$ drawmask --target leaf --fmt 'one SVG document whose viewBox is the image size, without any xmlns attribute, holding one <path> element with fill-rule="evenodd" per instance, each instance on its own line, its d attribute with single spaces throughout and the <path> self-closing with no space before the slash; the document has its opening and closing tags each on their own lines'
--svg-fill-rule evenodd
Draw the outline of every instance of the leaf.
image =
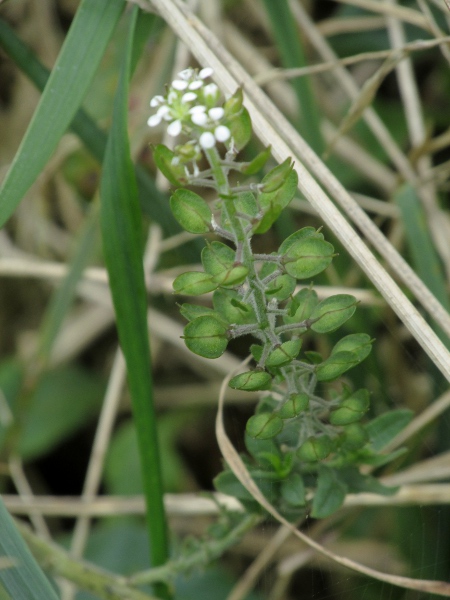
<svg viewBox="0 0 450 600">
<path fill-rule="evenodd" d="M 370 438 L 371 447 L 375 452 L 379 452 L 390 443 L 390 441 L 410 423 L 414 414 L 410 409 L 398 409 L 383 414 L 375 418 L 365 425 L 366 430 Z"/>
<path fill-rule="evenodd" d="M 184 169 L 182 166 L 173 164 L 173 160 L 175 157 L 175 153 L 163 144 L 158 144 L 153 150 L 153 157 L 156 165 L 161 172 L 171 184 L 177 187 L 183 184 L 185 177 Z"/>
<path fill-rule="evenodd" d="M 271 156 L 271 146 L 269 146 L 261 152 L 250 162 L 242 168 L 242 173 L 247 175 L 251 175 L 255 174 L 261 170 L 264 166 Z"/>
<path fill-rule="evenodd" d="M 347 485 L 339 479 L 338 472 L 329 468 L 324 465 L 320 465 L 318 472 L 317 488 L 313 498 L 311 514 L 312 518 L 324 518 L 329 516 L 341 507 L 345 499 L 347 491 Z"/>
<path fill-rule="evenodd" d="M 259 197 L 259 203 L 264 214 L 263 217 L 255 229 L 255 233 L 265 233 L 278 218 L 284 208 L 288 206 L 295 194 L 297 189 L 298 177 L 296 171 L 291 170 L 284 182 L 276 191 L 263 193 Z"/>
<path fill-rule="evenodd" d="M 133 7 L 130 14 L 130 28 L 123 54 L 123 64 L 114 102 L 113 119 L 106 150 L 100 189 L 101 201 L 101 227 L 104 253 L 116 318 L 119 340 L 126 362 L 129 387 L 137 433 L 147 511 L 147 523 L 151 546 L 151 559 L 153 567 L 165 563 L 168 555 L 168 547 L 159 456 L 147 320 L 147 299 L 142 258 L 143 250 L 142 229 L 137 186 L 130 152 L 127 127 L 128 89 L 133 49 L 133 38 L 139 14 L 138 7 Z M 167 597 L 166 587 L 161 584 L 157 586 L 162 597 Z"/>
<path fill-rule="evenodd" d="M 58 600 L 58 595 L 42 571 L 25 543 L 16 528 L 13 521 L 5 507 L 3 501 L 0 496 L 0 556 L 12 558 L 13 566 L 8 568 L 0 569 L 0 582 L 13 600 Z"/>
<path fill-rule="evenodd" d="M 0 227 L 5 223 L 44 167 L 54 151 L 60 139 L 69 126 L 81 103 L 100 62 L 108 42 L 124 7 L 123 0 L 82 0 L 65 40 L 62 48 L 26 133 L 0 189 Z"/>
<path fill-rule="evenodd" d="M 19 448 L 21 456 L 25 460 L 35 459 L 45 454 L 76 431 L 87 424 L 98 413 L 105 387 L 103 382 L 79 367 L 67 366 L 56 370 L 49 371 L 43 375 L 29 402 L 29 407 L 25 416 L 19 442 Z"/>
<path fill-rule="evenodd" d="M 306 492 L 303 480 L 300 474 L 296 473 L 291 473 L 287 479 L 282 482 L 281 487 L 281 496 L 287 503 L 293 506 L 304 506 L 306 502 Z"/>
</svg>

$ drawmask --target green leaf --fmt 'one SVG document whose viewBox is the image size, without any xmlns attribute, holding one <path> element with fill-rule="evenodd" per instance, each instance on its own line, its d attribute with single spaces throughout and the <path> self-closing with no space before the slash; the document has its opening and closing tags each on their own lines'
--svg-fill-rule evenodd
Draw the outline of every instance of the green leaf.
<svg viewBox="0 0 450 600">
<path fill-rule="evenodd" d="M 269 389 L 271 384 L 272 378 L 270 374 L 264 371 L 254 370 L 256 371 L 249 371 L 236 376 L 231 379 L 229 383 L 229 386 L 234 389 L 239 389 L 245 391 L 256 391 Z"/>
<path fill-rule="evenodd" d="M 221 356 L 226 349 L 228 342 L 228 327 L 220 320 L 212 316 L 207 315 L 196 318 L 185 327 L 183 337 L 188 348 L 197 355 L 212 359 Z"/>
<path fill-rule="evenodd" d="M 203 272 L 187 272 L 181 274 L 174 280 L 173 285 L 174 292 L 178 294 L 189 295 L 194 295 L 192 296 L 201 295 L 213 291 L 218 287 L 218 284 L 214 282 L 212 276 Z"/>
<path fill-rule="evenodd" d="M 94 3 L 90 0 L 82 0 L 63 45 L 34 115 L 0 190 L 0 226 L 6 222 L 48 161 L 62 136 L 69 126 L 81 103 L 103 55 L 106 47 L 124 7 L 123 0 L 99 0 Z"/>
<path fill-rule="evenodd" d="M 368 334 L 351 334 L 341 339 L 333 348 L 331 352 L 331 355 L 344 351 L 352 352 L 358 357 L 358 361 L 361 362 L 368 356 L 372 348 L 373 338 L 372 340 Z"/>
<path fill-rule="evenodd" d="M 410 409 L 398 409 L 383 414 L 375 418 L 364 426 L 370 438 L 371 447 L 375 452 L 379 452 L 390 443 L 390 441 L 408 425 L 412 419 L 414 414 Z"/>
<path fill-rule="evenodd" d="M 156 165 L 161 172 L 171 184 L 177 187 L 181 185 L 185 182 L 185 178 L 184 167 L 181 165 L 177 165 L 173 162 L 176 157 L 175 153 L 163 144 L 160 144 L 153 148 L 153 157 Z"/>
<path fill-rule="evenodd" d="M 361 493 L 365 492 L 378 494 L 386 496 L 392 496 L 398 491 L 399 487 L 385 486 L 375 478 L 373 476 L 362 474 L 357 467 L 349 467 L 344 469 L 340 469 L 339 472 L 341 479 L 345 482 L 348 487 L 348 493 Z"/>
<path fill-rule="evenodd" d="M 246 215 L 252 219 L 255 218 L 259 211 L 254 194 L 251 192 L 242 192 L 237 195 L 235 202 L 236 212 L 242 213 Z"/>
<path fill-rule="evenodd" d="M 129 387 L 137 433 L 148 519 L 147 523 L 151 546 L 151 558 L 153 566 L 164 564 L 168 556 L 168 546 L 155 412 L 147 318 L 147 299 L 142 258 L 143 251 L 142 228 L 137 187 L 130 152 L 127 128 L 128 88 L 133 50 L 133 39 L 139 12 L 138 7 L 133 7 L 130 13 L 129 32 L 123 54 L 123 64 L 114 102 L 112 125 L 108 139 L 100 188 L 101 200 L 101 226 L 105 260 L 108 272 L 120 343 L 126 362 Z M 169 597 L 166 585 L 157 585 L 158 593 L 164 598 Z"/>
<path fill-rule="evenodd" d="M 312 277 L 321 272 L 329 266 L 333 258 L 334 249 L 331 244 L 323 240 L 311 236 L 306 239 L 292 245 L 283 257 L 283 262 L 287 273 L 298 279 L 304 279 Z"/>
<path fill-rule="evenodd" d="M 247 110 L 243 106 L 239 113 L 239 114 L 231 117 L 227 117 L 224 123 L 230 130 L 235 146 L 238 150 L 242 150 L 248 143 L 251 139 L 253 131 L 252 130 L 252 125 L 250 116 Z"/>
<path fill-rule="evenodd" d="M 263 218 L 255 229 L 255 233 L 265 233 L 278 218 L 284 208 L 288 206 L 295 194 L 297 189 L 298 177 L 296 171 L 291 170 L 287 177 L 284 179 L 284 183 L 275 191 L 271 192 L 264 192 L 259 195 L 259 203 L 264 214 Z"/>
<path fill-rule="evenodd" d="M 0 496 L 0 556 L 10 558 L 13 562 L 13 566 L 0 569 L 0 582 L 13 600 L 58 600 L 58 595 L 40 568 L 18 531 Z"/>
<path fill-rule="evenodd" d="M 312 518 L 324 518 L 329 516 L 341 507 L 345 499 L 347 491 L 347 486 L 339 477 L 337 472 L 323 465 L 319 465 L 319 470 L 317 484 L 317 489 L 313 498 L 311 514 Z"/>
<path fill-rule="evenodd" d="M 357 301 L 353 296 L 346 294 L 338 294 L 322 300 L 316 307 L 310 316 L 310 320 L 313 321 L 311 328 L 318 333 L 325 333 L 334 331 L 346 322 L 354 313 L 356 309 Z"/>
<path fill-rule="evenodd" d="M 303 393 L 296 394 L 292 394 L 286 402 L 282 405 L 277 414 L 283 419 L 288 419 L 295 418 L 309 407 L 309 398 L 307 394 Z"/>
<path fill-rule="evenodd" d="M 240 500 L 255 502 L 251 495 L 231 471 L 227 470 L 222 472 L 213 479 L 214 487 L 220 492 L 234 497 Z"/>
<path fill-rule="evenodd" d="M 277 348 L 270 353 L 265 362 L 265 366 L 271 368 L 280 367 L 288 364 L 297 357 L 300 351 L 302 344 L 302 340 L 298 339 L 292 340 L 283 343 Z"/>
<path fill-rule="evenodd" d="M 273 438 L 283 429 L 283 422 L 280 417 L 273 413 L 260 413 L 255 415 L 254 415 L 247 421 L 246 428 L 246 433 L 251 437 L 257 439 L 265 440 Z"/>
<path fill-rule="evenodd" d="M 242 168 L 242 173 L 247 175 L 251 175 L 255 174 L 261 170 L 264 166 L 271 156 L 271 146 L 269 146 L 261 152 L 250 162 Z"/>
<path fill-rule="evenodd" d="M 175 217 L 182 227 L 188 232 L 196 234 L 206 233 L 210 231 L 211 227 L 211 223 L 212 213 L 206 201 L 198 195 L 189 190 L 181 188 L 175 191 L 170 200 L 170 206 Z"/>
<path fill-rule="evenodd" d="M 66 366 L 55 370 L 46 372 L 39 382 L 37 387 L 29 401 L 29 407 L 25 416 L 19 442 L 19 451 L 24 460 L 35 459 L 45 454 L 89 422 L 97 414 L 100 407 L 105 387 L 103 382 L 97 378 L 89 375 L 86 371 L 78 367 Z"/>
<path fill-rule="evenodd" d="M 296 506 L 304 506 L 306 502 L 306 492 L 303 480 L 300 474 L 296 473 L 291 473 L 287 479 L 282 482 L 281 487 L 281 496 L 289 505 Z"/>
</svg>

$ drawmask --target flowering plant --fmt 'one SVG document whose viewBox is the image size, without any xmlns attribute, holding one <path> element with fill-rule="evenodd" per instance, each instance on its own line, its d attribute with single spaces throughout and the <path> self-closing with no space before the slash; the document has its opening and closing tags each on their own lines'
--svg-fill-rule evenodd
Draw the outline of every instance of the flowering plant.
<svg viewBox="0 0 450 600">
<path fill-rule="evenodd" d="M 244 106 L 241 89 L 223 102 L 216 84 L 208 82 L 213 70 L 206 68 L 201 70 L 185 69 L 172 83 L 165 96 L 155 96 L 149 105 L 157 110 L 147 121 L 152 128 L 166 123 L 168 135 L 185 138 L 172 150 L 161 144 L 154 149 L 155 162 L 170 183 L 178 187 L 169 200 L 174 216 L 186 231 L 197 234 L 212 234 L 221 240 L 208 241 L 201 255 L 203 271 L 190 271 L 177 276 L 173 285 L 176 294 L 192 296 L 213 292 L 212 308 L 185 302 L 180 311 L 188 321 L 184 331 L 185 344 L 196 354 L 213 359 L 223 354 L 231 339 L 251 335 L 255 341 L 249 348 L 256 367 L 232 378 L 229 384 L 234 389 L 261 392 L 261 400 L 246 427 L 246 445 L 251 457 L 245 458 L 249 471 L 265 495 L 280 512 L 290 519 L 297 519 L 308 512 L 315 517 L 325 517 L 339 508 L 348 492 L 369 491 L 389 494 L 396 490 L 382 486 L 374 477 L 360 472 L 360 465 L 379 466 L 391 460 L 402 450 L 384 456 L 378 453 L 405 423 L 403 414 L 390 413 L 363 424 L 361 420 L 369 409 L 370 393 L 365 389 L 354 389 L 349 385 L 336 386 L 324 398 L 324 384 L 333 381 L 363 361 L 370 353 L 373 340 L 365 333 L 348 334 L 336 343 L 327 359 L 314 351 L 301 351 L 305 333 L 321 335 L 336 331 L 354 314 L 358 303 L 351 294 L 336 294 L 320 301 L 310 280 L 328 267 L 335 256 L 334 249 L 321 232 L 312 227 L 304 227 L 284 240 L 276 252 L 267 254 L 253 253 L 252 237 L 267 231 L 292 199 L 297 187 L 297 175 L 289 158 L 265 174 L 261 183 L 241 183 L 241 176 L 252 176 L 264 168 L 270 157 L 269 147 L 249 162 L 236 161 L 239 152 L 250 140 L 252 133 L 251 120 Z M 217 489 L 236 496 L 251 510 L 258 510 L 258 506 L 229 470 L 225 469 L 215 480 Z M 210 188 L 216 191 L 217 197 L 210 203 L 182 185 Z M 307 280 L 309 284 L 297 290 L 298 280 Z M 389 435 L 385 436 L 387 422 L 390 426 Z"/>
</svg>

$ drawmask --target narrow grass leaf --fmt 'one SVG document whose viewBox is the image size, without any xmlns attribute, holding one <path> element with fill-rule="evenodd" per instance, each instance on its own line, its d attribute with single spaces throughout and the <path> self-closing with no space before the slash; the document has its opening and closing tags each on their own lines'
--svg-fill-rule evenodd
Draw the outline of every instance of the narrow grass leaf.
<svg viewBox="0 0 450 600">
<path fill-rule="evenodd" d="M 124 6 L 123 0 L 82 0 L 36 110 L 12 164 L 0 189 L 0 226 L 5 223 L 44 167 L 55 149 L 60 139 L 69 126 L 79 107 L 93 77 Z"/>
<path fill-rule="evenodd" d="M 16 528 L 13 521 L 0 497 L 0 557 L 8 557 L 12 563 L 12 566 L 0 569 L 0 582 L 11 598 L 23 600 L 58 600 L 58 596 L 48 580 L 38 565 Z"/>
<path fill-rule="evenodd" d="M 152 382 L 150 352 L 147 329 L 147 306 L 142 259 L 143 245 L 137 186 L 130 154 L 127 127 L 128 85 L 133 47 L 133 36 L 139 9 L 135 7 L 131 14 L 130 30 L 124 54 L 124 61 L 114 103 L 112 124 L 107 146 L 101 183 L 101 223 L 104 252 L 116 317 L 120 343 L 126 360 L 129 385 L 138 439 L 148 517 L 148 524 L 151 541 L 151 558 L 153 566 L 162 565 L 167 559 L 168 551 L 164 510 Z M 159 590 L 164 598 L 168 596 L 164 590 Z"/>
<path fill-rule="evenodd" d="M 275 40 L 279 51 L 282 64 L 286 68 L 294 68 L 307 66 L 307 62 L 295 22 L 290 10 L 287 0 L 279 0 L 275 2 L 271 0 L 264 0 L 264 4 L 270 19 Z M 308 77 L 295 78 L 290 82 L 297 96 L 300 114 L 299 123 L 299 130 L 311 147 L 319 154 L 323 153 L 324 147 L 323 138 L 320 129 L 320 119 L 316 101 Z"/>
<path fill-rule="evenodd" d="M 394 199 L 400 209 L 406 237 L 413 265 L 421 279 L 446 310 L 450 312 L 450 298 L 448 293 L 444 271 L 430 234 L 421 202 L 412 186 L 406 183 L 397 192 Z M 436 326 L 436 332 L 445 344 L 450 348 L 450 340 L 440 328 Z"/>
</svg>

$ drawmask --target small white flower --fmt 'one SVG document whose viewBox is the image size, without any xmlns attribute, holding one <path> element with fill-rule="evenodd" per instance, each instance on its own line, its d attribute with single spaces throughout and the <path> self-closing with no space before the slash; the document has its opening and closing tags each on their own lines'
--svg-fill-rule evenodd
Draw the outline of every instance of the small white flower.
<svg viewBox="0 0 450 600">
<path fill-rule="evenodd" d="M 174 137 L 178 136 L 181 132 L 182 128 L 182 124 L 180 120 L 174 120 L 167 128 L 167 132 L 170 136 Z"/>
<path fill-rule="evenodd" d="M 170 111 L 169 107 L 167 105 L 163 105 L 159 107 L 156 113 L 156 114 L 162 118 L 164 118 Z"/>
<path fill-rule="evenodd" d="M 199 113 L 203 113 L 206 111 L 206 107 L 202 105 L 196 105 L 189 109 L 189 113 L 192 114 Z"/>
<path fill-rule="evenodd" d="M 211 132 L 203 132 L 199 139 L 199 143 L 202 148 L 206 150 L 206 149 L 210 149 L 214 147 L 216 143 L 216 140 L 214 136 Z"/>
<path fill-rule="evenodd" d="M 224 142 L 228 140 L 230 138 L 231 134 L 230 130 L 227 126 L 220 125 L 215 129 L 214 133 L 216 140 L 220 142 Z"/>
<path fill-rule="evenodd" d="M 170 90 L 168 95 L 167 97 L 167 101 L 169 105 L 173 104 L 177 99 L 178 97 L 177 93 L 173 90 Z"/>
<path fill-rule="evenodd" d="M 153 114 L 155 115 L 150 116 L 148 120 L 147 119 L 147 123 L 150 127 L 154 127 L 160 124 L 161 120 L 161 116 L 157 114 Z"/>
<path fill-rule="evenodd" d="M 205 79 L 211 76 L 214 72 L 212 68 L 210 67 L 206 67 L 202 69 L 201 70 L 198 75 L 200 79 Z"/>
<path fill-rule="evenodd" d="M 188 86 L 188 89 L 192 90 L 196 90 L 201 88 L 203 86 L 203 82 L 199 80 L 194 80 L 196 81 L 192 81 Z"/>
<path fill-rule="evenodd" d="M 206 125 L 205 124 L 209 121 L 205 112 L 196 112 L 191 115 L 191 119 L 194 124 L 200 126 Z"/>
<path fill-rule="evenodd" d="M 188 80 L 192 77 L 193 73 L 193 69 L 192 68 L 188 68 L 178 73 L 178 77 L 183 80 Z"/>
<path fill-rule="evenodd" d="M 184 80 L 173 80 L 171 86 L 172 88 L 178 91 L 182 91 L 186 89 L 188 86 L 188 82 Z"/>
<path fill-rule="evenodd" d="M 204 87 L 204 92 L 205 96 L 213 96 L 217 95 L 218 91 L 218 88 L 216 84 L 212 83 L 210 83 Z"/>
<path fill-rule="evenodd" d="M 213 107 L 215 108 L 211 108 L 208 112 L 209 117 L 213 120 L 216 121 L 220 120 L 224 115 L 224 109 L 220 107 Z"/>
<path fill-rule="evenodd" d="M 163 96 L 159 95 L 157 95 L 153 97 L 150 102 L 150 107 L 154 108 L 158 106 L 162 103 L 164 102 L 164 100 Z"/>
<path fill-rule="evenodd" d="M 185 103 L 193 101 L 197 98 L 197 94 L 196 94 L 193 92 L 186 92 L 182 97 L 181 99 L 183 103 Z"/>
</svg>

